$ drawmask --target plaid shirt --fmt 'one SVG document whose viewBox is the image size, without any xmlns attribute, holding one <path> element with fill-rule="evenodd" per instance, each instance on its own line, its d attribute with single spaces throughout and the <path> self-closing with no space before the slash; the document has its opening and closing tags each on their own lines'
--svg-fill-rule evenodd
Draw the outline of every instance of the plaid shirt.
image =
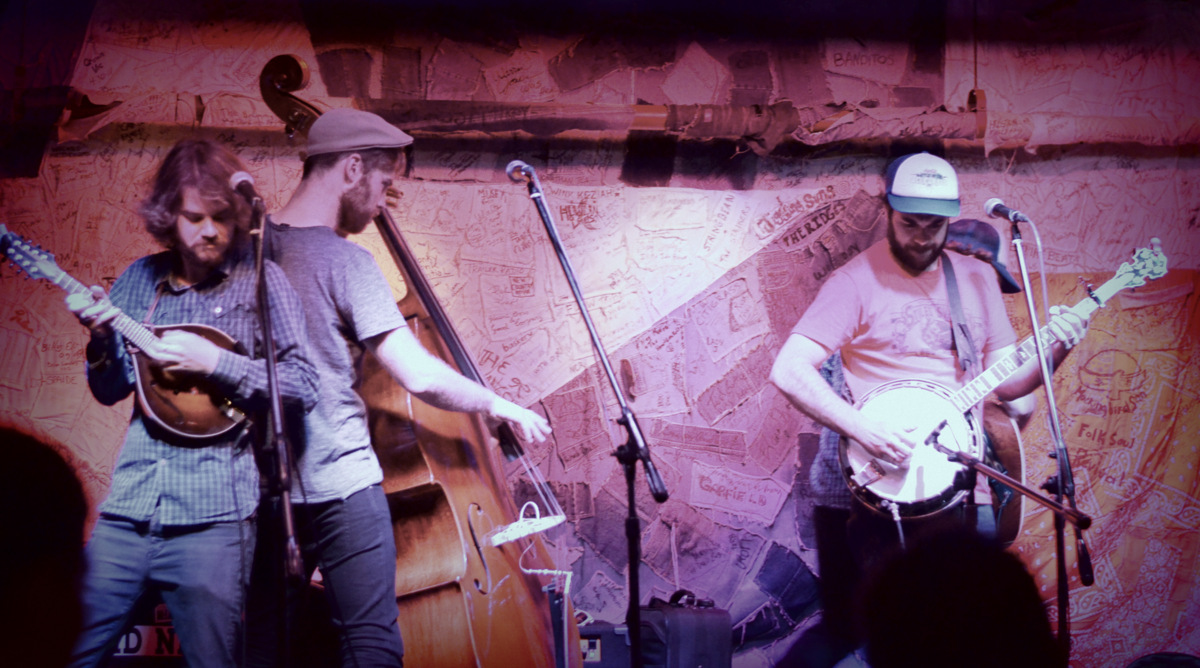
<svg viewBox="0 0 1200 668">
<path fill-rule="evenodd" d="M 110 493 L 99 509 L 103 514 L 147 522 L 157 512 L 161 525 L 195 525 L 246 518 L 254 512 L 259 497 L 258 474 L 251 449 L 246 446 L 253 428 L 236 428 L 217 438 L 196 443 L 161 434 L 161 429 L 148 430 L 140 406 L 135 408 L 113 475 Z M 142 323 L 159 293 L 150 325 L 199 324 L 217 328 L 245 346 L 251 357 L 222 349 L 215 371 L 208 378 L 223 396 L 252 416 L 268 407 L 266 362 L 261 358 L 262 340 L 257 313 L 253 256 L 247 247 L 231 250 L 224 263 L 205 280 L 190 287 L 177 288 L 168 280 L 177 255 L 170 251 L 144 257 L 133 263 L 115 282 L 110 294 L 111 302 L 136 321 Z M 300 302 L 279 268 L 268 261 L 264 271 L 270 298 L 280 391 L 287 406 L 307 411 L 317 402 L 317 374 L 307 357 L 307 342 Z M 98 401 L 109 406 L 127 397 L 135 388 L 135 369 L 118 333 L 107 340 L 92 339 L 87 348 L 89 386 Z"/>
<path fill-rule="evenodd" d="M 816 504 L 833 508 L 850 509 L 853 497 L 841 468 L 839 454 L 841 435 L 826 427 L 820 427 L 818 452 L 810 469 L 809 476 L 810 489 Z M 842 399 L 852 402 L 842 369 L 840 350 L 827 358 L 819 370 L 822 377 Z"/>
</svg>

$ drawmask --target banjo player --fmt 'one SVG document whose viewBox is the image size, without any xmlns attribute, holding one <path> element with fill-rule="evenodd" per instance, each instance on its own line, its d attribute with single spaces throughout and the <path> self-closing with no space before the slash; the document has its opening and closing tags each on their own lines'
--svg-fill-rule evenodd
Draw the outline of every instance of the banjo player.
<svg viewBox="0 0 1200 668">
<path fill-rule="evenodd" d="M 948 523 L 968 525 L 983 535 L 994 535 L 996 524 L 986 483 L 959 495 L 965 499 L 926 517 L 901 519 L 894 509 L 891 518 L 852 495 L 839 463 L 839 442 L 844 436 L 888 469 L 904 471 L 917 450 L 931 434 L 898 420 L 885 420 L 862 412 L 850 399 L 861 398 L 883 384 L 904 379 L 932 382 L 955 391 L 1016 348 L 1017 336 L 1008 319 L 993 266 L 971 256 L 944 252 L 951 218 L 961 214 L 957 173 L 947 161 L 925 152 L 902 156 L 889 165 L 886 178 L 887 235 L 830 275 L 781 348 L 769 378 L 797 408 L 823 426 L 819 451 L 810 471 L 823 613 L 821 622 L 807 630 L 789 652 L 787 665 L 832 666 L 858 646 L 850 607 L 863 573 L 902 539 L 902 534 L 917 535 Z M 1012 413 L 1028 417 L 1036 403 L 1031 393 L 1042 383 L 1036 357 L 1018 369 L 994 391 Z M 1088 322 L 1056 305 L 1048 326 L 1056 342 L 1050 347 L 1055 369 L 1085 334 Z M 844 393 L 827 383 L 830 357 L 839 361 Z M 958 292 L 958 309 L 952 303 L 951 292 Z"/>
</svg>

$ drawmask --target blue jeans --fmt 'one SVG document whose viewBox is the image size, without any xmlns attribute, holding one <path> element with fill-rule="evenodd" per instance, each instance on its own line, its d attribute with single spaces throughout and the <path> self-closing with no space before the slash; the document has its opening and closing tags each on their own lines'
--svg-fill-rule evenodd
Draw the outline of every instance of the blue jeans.
<svg viewBox="0 0 1200 668">
<path fill-rule="evenodd" d="M 255 540 L 254 521 L 224 522 L 192 527 L 165 527 L 152 523 L 100 517 L 86 548 L 87 568 L 82 594 L 84 614 L 83 629 L 75 648 L 72 666 L 98 666 L 114 649 L 138 599 L 150 589 L 157 589 L 171 612 L 181 651 L 190 667 L 231 666 L 238 663 L 243 602 Z"/>
<path fill-rule="evenodd" d="M 379 485 L 373 485 L 341 501 L 294 505 L 295 534 L 304 560 L 304 587 L 316 568 L 320 569 L 332 624 L 337 634 L 342 666 L 357 667 L 401 666 L 403 653 L 395 591 L 396 551 L 387 497 Z M 251 666 L 275 667 L 284 661 L 279 652 L 296 653 L 296 644 L 286 645 L 280 641 L 283 619 L 291 629 L 301 628 L 303 614 L 295 608 L 303 604 L 303 596 L 294 592 L 285 605 L 281 592 L 283 561 L 279 547 L 281 532 L 277 514 L 264 508 L 260 514 L 260 548 L 256 554 L 249 603 L 248 659 Z M 286 617 L 280 615 L 281 606 L 289 607 Z M 294 633 L 282 632 L 290 641 L 296 637 Z"/>
</svg>

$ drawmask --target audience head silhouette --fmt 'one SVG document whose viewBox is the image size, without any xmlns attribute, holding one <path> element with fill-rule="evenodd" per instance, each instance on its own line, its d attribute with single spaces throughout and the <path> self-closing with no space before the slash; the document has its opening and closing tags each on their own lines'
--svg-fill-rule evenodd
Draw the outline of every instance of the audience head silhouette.
<svg viewBox="0 0 1200 668">
<path fill-rule="evenodd" d="M 55 449 L 31 436 L 9 427 L 0 427 L 0 443 L 4 444 L 4 466 L 0 475 L 0 535 L 4 544 L 0 550 L 0 620 L 0 641 L 6 665 L 29 667 L 66 666 L 82 620 L 79 594 L 83 567 L 84 529 L 88 508 L 83 488 L 73 469 Z"/>
<path fill-rule="evenodd" d="M 883 563 L 868 580 L 861 603 L 868 659 L 872 668 L 922 667 L 1033 668 L 1065 666 L 1034 580 L 1017 556 L 1004 550 L 998 542 L 966 529 L 954 528 L 921 537 L 908 549 Z"/>
</svg>

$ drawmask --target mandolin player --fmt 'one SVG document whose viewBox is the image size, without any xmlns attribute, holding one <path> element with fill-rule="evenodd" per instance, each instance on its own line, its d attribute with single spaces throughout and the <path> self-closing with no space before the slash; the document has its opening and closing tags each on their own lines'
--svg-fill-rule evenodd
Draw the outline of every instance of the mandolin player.
<svg viewBox="0 0 1200 668">
<path fill-rule="evenodd" d="M 985 535 L 995 533 L 995 521 L 986 484 L 961 494 L 967 500 L 925 517 L 902 520 L 893 503 L 893 516 L 865 506 L 857 494 L 852 495 L 839 462 L 839 435 L 857 443 L 873 461 L 871 468 L 903 475 L 931 431 L 865 414 L 849 400 L 862 398 L 884 383 L 909 379 L 932 382 L 958 391 L 977 374 L 1015 350 L 1017 337 L 1007 317 L 994 266 L 959 253 L 945 253 L 950 218 L 960 215 L 958 178 L 952 165 L 926 152 L 902 156 L 889 165 L 886 178 L 887 236 L 831 274 L 782 347 L 769 377 L 796 407 L 825 427 L 809 479 L 817 499 L 814 515 L 824 611 L 821 623 L 807 629 L 790 651 L 785 665 L 832 666 L 858 646 L 850 606 L 864 570 L 901 540 L 900 523 L 904 534 L 917 535 L 942 523 L 967 524 Z M 994 392 L 1018 413 L 1031 413 L 1035 399 L 1029 394 L 1041 384 L 1036 357 L 1015 370 Z M 1058 306 L 1051 308 L 1055 368 L 1086 332 L 1087 322 Z M 859 481 L 866 486 L 875 475 L 868 470 Z M 833 377 L 845 392 L 836 391 L 826 379 Z M 840 366 L 826 361 L 840 352 Z"/>
<path fill-rule="evenodd" d="M 259 478 L 250 441 L 255 430 L 239 426 L 199 436 L 187 429 L 203 419 L 176 419 L 189 408 L 182 404 L 162 408 L 168 415 L 150 416 L 139 400 L 115 466 L 110 490 L 87 546 L 87 569 L 83 586 L 84 625 L 74 653 L 74 666 L 97 666 L 112 652 L 136 602 L 148 590 L 158 590 L 171 612 L 182 654 L 190 666 L 239 666 L 244 599 L 256 537 L 255 516 L 259 494 Z M 251 350 L 261 350 L 253 256 L 247 243 L 250 206 L 230 185 L 231 177 L 245 168 L 231 151 L 210 141 L 186 140 L 174 145 L 158 168 L 152 192 L 140 209 L 147 230 L 167 250 L 137 260 L 117 278 L 108 296 L 98 285 L 67 296 L 67 306 L 92 334 L 86 350 L 88 384 L 97 400 L 110 406 L 138 390 L 140 398 L 150 377 L 175 386 L 164 394 L 189 401 L 198 386 L 211 395 L 200 403 L 252 414 L 268 407 L 266 362 L 222 346 L 202 335 L 205 325 Z M 264 278 L 270 298 L 279 385 L 287 409 L 310 410 L 317 399 L 317 373 L 307 358 L 307 339 L 300 303 L 278 266 L 267 263 Z M 145 349 L 130 353 L 122 333 L 139 323 L 154 327 L 177 326 L 141 343 Z M 150 376 L 138 375 L 143 363 L 154 371 Z"/>
</svg>

